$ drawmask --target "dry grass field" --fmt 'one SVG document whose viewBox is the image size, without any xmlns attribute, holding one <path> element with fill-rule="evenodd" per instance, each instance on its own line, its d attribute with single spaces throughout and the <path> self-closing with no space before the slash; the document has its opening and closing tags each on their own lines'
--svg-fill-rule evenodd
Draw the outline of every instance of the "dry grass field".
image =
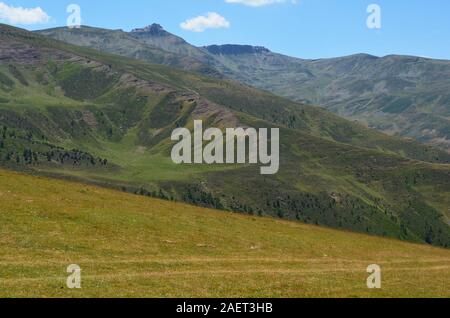
<svg viewBox="0 0 450 318">
<path fill-rule="evenodd" d="M 133 195 L 82 184 L 31 176 L 0 170 L 0 297 L 278 297 L 450 297 L 450 250 L 415 244 L 267 218 L 260 218 L 213 210 Z M 382 289 L 373 290 L 366 287 L 366 267 L 371 264 L 379 264 L 382 269 Z M 71 264 L 78 264 L 82 270 L 82 289 L 68 289 L 66 285 L 66 267 Z"/>
</svg>

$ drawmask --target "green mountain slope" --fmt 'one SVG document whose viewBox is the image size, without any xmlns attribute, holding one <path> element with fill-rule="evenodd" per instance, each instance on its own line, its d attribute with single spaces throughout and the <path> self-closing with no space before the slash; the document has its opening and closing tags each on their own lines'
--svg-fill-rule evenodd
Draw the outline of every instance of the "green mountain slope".
<svg viewBox="0 0 450 318">
<path fill-rule="evenodd" d="M 444 246 L 450 246 L 450 232 L 448 211 L 450 182 L 449 154 L 413 142 L 387 136 L 347 121 L 318 108 L 303 105 L 230 81 L 225 81 L 62 43 L 15 28 L 0 25 L 0 72 L 3 84 L 0 90 L 0 160 L 3 166 L 30 172 L 77 179 L 144 195 L 188 202 L 203 206 L 232 210 L 254 215 L 265 215 Z M 169 137 L 175 127 L 191 127 L 194 119 L 202 119 L 211 127 L 281 127 L 280 172 L 273 176 L 261 176 L 257 166 L 189 165 L 174 165 L 170 158 L 171 143 Z"/>
<path fill-rule="evenodd" d="M 450 151 L 450 96 L 448 92 L 450 85 L 450 62 L 409 56 L 388 56 L 380 58 L 364 54 L 360 54 L 341 58 L 312 60 L 299 59 L 271 52 L 265 48 L 237 45 L 216 45 L 202 48 L 198 48 L 171 34 L 155 24 L 142 29 L 138 29 L 126 34 L 140 43 L 137 47 L 144 45 L 189 57 L 214 69 L 207 73 L 217 76 L 218 72 L 228 77 L 264 90 L 269 91 L 296 101 L 322 106 L 342 116 L 387 133 L 415 139 Z M 162 64 L 159 59 L 149 56 L 141 57 L 135 53 L 134 46 L 125 45 L 128 41 L 111 41 L 117 31 L 102 30 L 102 38 L 107 40 L 111 45 L 97 45 L 97 36 L 91 37 L 89 28 L 73 32 L 65 28 L 40 31 L 41 33 L 66 42 L 87 46 L 130 57 L 140 58 L 150 62 Z M 82 41 L 86 38 L 92 38 L 94 42 Z M 180 63 L 173 63 L 177 68 Z"/>
<path fill-rule="evenodd" d="M 0 297 L 252 297 L 449 297 L 450 271 L 450 250 L 323 228 L 291 222 L 233 214 L 176 203 L 137 196 L 76 183 L 23 175 L 0 170 L 0 282 Z M 382 289 L 368 289 L 366 268 L 372 264 L 378 264 L 382 271 Z M 67 289 L 67 268 L 71 263 L 81 266 L 81 289 Z"/>
</svg>

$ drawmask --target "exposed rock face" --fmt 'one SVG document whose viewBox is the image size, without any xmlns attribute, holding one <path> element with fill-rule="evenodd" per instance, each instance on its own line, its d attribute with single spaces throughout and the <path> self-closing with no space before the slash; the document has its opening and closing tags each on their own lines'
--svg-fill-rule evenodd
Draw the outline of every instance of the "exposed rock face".
<svg viewBox="0 0 450 318">
<path fill-rule="evenodd" d="M 16 62 L 26 64 L 31 64 L 42 59 L 43 51 L 45 50 L 38 49 L 29 45 L 20 43 L 13 41 L 7 40 L 3 40 L 5 41 L 0 42 L 0 62 Z"/>
<path fill-rule="evenodd" d="M 193 100 L 196 102 L 196 106 L 192 114 L 193 119 L 198 119 L 213 118 L 212 126 L 222 129 L 225 129 L 231 127 L 241 127 L 245 128 L 248 126 L 242 125 L 236 115 L 229 109 L 203 98 L 197 96 L 193 96 Z"/>
<path fill-rule="evenodd" d="M 164 29 L 161 25 L 154 23 L 154 24 L 147 26 L 143 28 L 137 28 L 132 30 L 131 33 L 138 34 L 148 34 L 154 36 L 166 36 L 170 34 L 166 31 Z"/>
<path fill-rule="evenodd" d="M 204 47 L 208 52 L 217 55 L 230 55 L 251 54 L 256 54 L 271 53 L 269 52 L 271 51 L 264 47 L 259 46 L 243 45 L 236 45 L 229 44 L 225 45 L 213 45 Z"/>
</svg>

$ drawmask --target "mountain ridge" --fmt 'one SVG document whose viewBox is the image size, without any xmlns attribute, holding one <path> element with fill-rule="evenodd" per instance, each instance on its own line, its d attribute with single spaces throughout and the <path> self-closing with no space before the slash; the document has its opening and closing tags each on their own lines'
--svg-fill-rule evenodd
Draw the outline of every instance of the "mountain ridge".
<svg viewBox="0 0 450 318">
<path fill-rule="evenodd" d="M 190 57 L 212 68 L 207 75 L 221 77 L 218 74 L 299 102 L 321 106 L 339 115 L 351 120 L 356 120 L 365 125 L 389 134 L 410 138 L 435 146 L 450 152 L 450 113 L 449 106 L 450 96 L 448 91 L 450 74 L 450 61 L 420 57 L 396 55 L 390 55 L 379 57 L 361 53 L 343 57 L 310 60 L 291 57 L 265 50 L 257 50 L 259 54 L 253 54 L 255 47 L 238 45 L 212 46 L 214 52 L 218 53 L 226 47 L 241 54 L 213 54 L 206 48 L 199 48 L 164 30 L 165 37 L 155 36 L 144 32 L 135 38 L 149 45 L 174 53 Z"/>
<path fill-rule="evenodd" d="M 229 55 L 250 54 L 257 54 L 270 53 L 270 50 L 264 47 L 260 46 L 243 45 L 229 44 L 222 45 L 212 45 L 200 47 L 213 54 L 218 55 Z"/>
<path fill-rule="evenodd" d="M 0 25 L 0 80 L 0 131 L 1 135 L 0 160 L 2 166 L 99 184 L 146 196 L 152 196 L 259 216 L 268 216 L 448 247 L 450 234 L 448 207 L 450 183 L 449 155 L 415 142 L 387 136 L 336 116 L 322 109 L 305 105 L 229 80 L 223 80 L 69 44 L 22 30 Z M 174 128 L 183 127 L 191 130 L 194 119 L 203 119 L 207 127 L 231 127 L 280 128 L 280 173 L 275 176 L 261 177 L 256 166 L 174 165 L 170 158 L 170 135 Z"/>
<path fill-rule="evenodd" d="M 130 32 L 126 32 L 122 30 L 109 30 L 96 27 L 82 26 L 78 29 L 58 28 L 34 31 L 44 35 L 52 35 L 57 40 L 65 42 L 70 42 L 70 37 L 76 37 L 76 43 L 71 44 L 89 47 L 111 53 L 142 60 L 152 63 L 170 66 L 206 75 L 218 77 L 222 77 L 220 73 L 212 67 L 194 58 L 167 51 L 150 44 L 140 42 L 138 37 L 132 36 Z"/>
</svg>

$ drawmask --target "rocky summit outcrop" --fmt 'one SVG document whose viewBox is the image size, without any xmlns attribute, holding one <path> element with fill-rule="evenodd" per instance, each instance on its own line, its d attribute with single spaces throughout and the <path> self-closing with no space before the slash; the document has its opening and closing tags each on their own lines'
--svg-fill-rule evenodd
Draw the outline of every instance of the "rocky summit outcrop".
<svg viewBox="0 0 450 318">
<path fill-rule="evenodd" d="M 143 28 L 137 28 L 132 30 L 131 33 L 138 34 L 148 34 L 154 36 L 165 36 L 171 34 L 166 31 L 165 31 L 163 27 L 159 24 L 154 23 Z"/>
</svg>

